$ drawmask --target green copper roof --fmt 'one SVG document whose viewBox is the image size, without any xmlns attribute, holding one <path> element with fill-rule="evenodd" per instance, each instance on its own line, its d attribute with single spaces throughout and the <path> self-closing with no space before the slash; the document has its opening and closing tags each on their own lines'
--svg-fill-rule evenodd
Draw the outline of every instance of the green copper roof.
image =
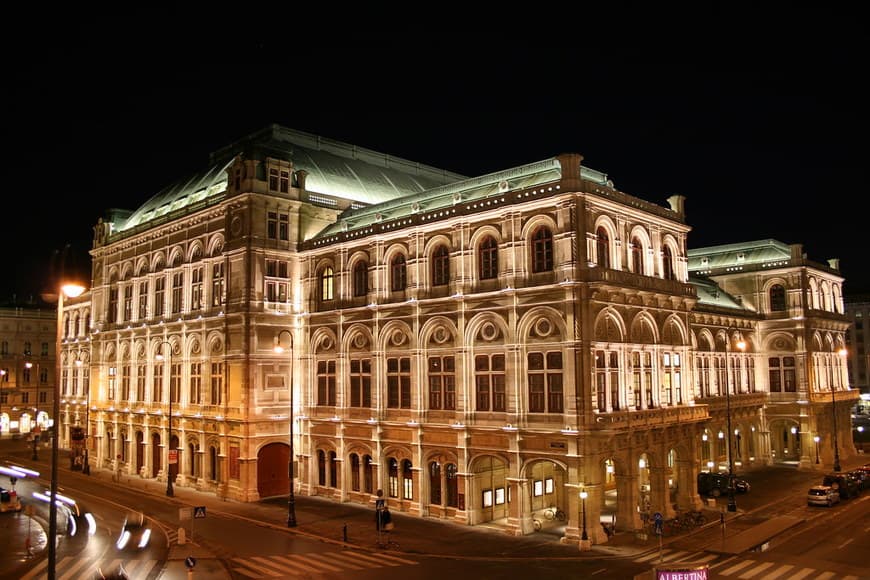
<svg viewBox="0 0 870 580">
<path fill-rule="evenodd" d="M 319 233 L 317 238 L 329 237 L 343 231 L 352 230 L 366 227 L 378 222 L 398 219 L 419 213 L 436 212 L 448 208 L 460 202 L 465 204 L 502 195 L 507 191 L 529 188 L 556 181 L 561 178 L 561 167 L 556 157 L 545 160 L 459 181 L 427 190 L 422 192 L 367 207 L 346 210 L 339 218 L 338 222 L 328 227 Z M 581 166 L 581 178 L 604 185 L 608 182 L 606 174 Z"/>
<path fill-rule="evenodd" d="M 791 257 L 791 246 L 772 239 L 763 240 L 691 249 L 687 251 L 689 272 L 702 274 L 711 271 L 719 272 L 723 269 L 756 266 L 772 267 L 789 261 Z"/>
<path fill-rule="evenodd" d="M 712 280 L 708 278 L 696 276 L 689 276 L 689 283 L 695 287 L 698 300 L 698 305 L 734 309 L 750 312 L 752 311 L 745 307 L 737 300 L 732 296 L 723 290 Z"/>
<path fill-rule="evenodd" d="M 445 184 L 463 180 L 465 176 L 345 143 L 276 125 L 272 125 L 212 154 L 210 167 L 169 186 L 152 197 L 122 223 L 115 223 L 114 232 L 127 230 L 195 203 L 213 201 L 225 194 L 227 183 L 225 170 L 235 156 L 240 153 L 250 158 L 263 159 L 268 156 L 291 161 L 296 169 L 307 171 L 306 190 L 333 196 L 364 204 L 375 204 L 416 194 Z"/>
</svg>

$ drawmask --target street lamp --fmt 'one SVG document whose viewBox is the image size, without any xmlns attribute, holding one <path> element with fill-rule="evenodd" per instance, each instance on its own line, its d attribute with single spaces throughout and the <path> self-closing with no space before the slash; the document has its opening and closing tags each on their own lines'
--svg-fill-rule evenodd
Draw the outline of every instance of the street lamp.
<svg viewBox="0 0 870 580">
<path fill-rule="evenodd" d="M 3 433 L 2 412 L 2 394 L 0 394 L 0 436 L 1 438 Z M 0 389 L 2 389 L 3 384 L 5 381 L 5 377 L 7 373 L 5 369 L 0 369 Z"/>
<path fill-rule="evenodd" d="M 731 380 L 732 370 L 730 365 L 729 354 L 729 348 L 731 340 L 730 332 L 733 328 L 729 328 L 726 332 L 726 407 L 727 429 L 727 451 L 729 466 L 728 503 L 727 510 L 735 513 L 737 509 L 734 486 L 734 478 L 732 446 L 731 441 L 733 433 L 731 418 L 730 400 Z M 738 341 L 735 346 L 742 352 L 746 349 L 746 343 L 742 340 L 742 336 L 738 335 Z"/>
<path fill-rule="evenodd" d="M 816 435 L 813 439 L 815 443 L 816 459 L 815 463 L 818 464 L 820 463 L 819 456 L 819 448 L 820 436 Z"/>
<path fill-rule="evenodd" d="M 48 562 L 47 566 L 48 580 L 55 580 L 57 517 L 58 457 L 58 424 L 53 424 L 51 431 L 51 476 L 49 512 L 48 553 Z M 63 332 L 63 303 L 64 295 L 74 298 L 82 294 L 85 290 L 84 286 L 73 283 L 66 283 L 59 288 L 57 301 L 57 323 L 55 353 L 55 383 L 52 407 L 52 416 L 56 419 L 60 414 L 60 378 L 62 373 L 61 362 L 61 343 Z"/>
<path fill-rule="evenodd" d="M 587 526 L 586 513 L 586 501 L 588 496 L 588 492 L 584 489 L 581 489 L 580 493 L 580 497 L 582 504 L 582 529 L 581 542 L 588 542 Z"/>
<path fill-rule="evenodd" d="M 173 483 L 173 477 L 171 465 L 172 449 L 172 413 L 173 391 L 173 385 L 171 363 L 171 358 L 173 346 L 169 341 L 162 341 L 158 346 L 162 348 L 164 344 L 169 346 L 169 358 L 167 359 L 170 363 L 170 378 L 168 394 L 169 404 L 168 413 L 167 455 L 167 481 L 166 494 L 169 498 L 174 496 Z M 164 357 L 161 350 L 156 355 L 156 360 L 162 361 Z"/>
<path fill-rule="evenodd" d="M 289 490 L 287 527 L 296 527 L 297 523 L 295 508 L 295 493 L 294 489 L 295 485 L 294 462 L 295 457 L 294 452 L 294 399 L 293 376 L 294 343 L 292 334 L 288 329 L 283 329 L 275 336 L 274 343 L 274 349 L 276 353 L 283 353 L 284 349 L 279 342 L 282 334 L 286 333 L 289 339 L 291 352 L 290 357 L 289 390 L 290 388 L 290 410 L 289 414 L 290 424 L 289 434 L 290 442 L 289 477 L 290 483 Z"/>
</svg>

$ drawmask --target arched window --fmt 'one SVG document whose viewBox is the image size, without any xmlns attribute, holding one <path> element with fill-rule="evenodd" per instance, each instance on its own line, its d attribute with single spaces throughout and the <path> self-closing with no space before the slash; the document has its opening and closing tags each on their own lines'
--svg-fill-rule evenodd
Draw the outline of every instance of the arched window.
<svg viewBox="0 0 870 580">
<path fill-rule="evenodd" d="M 405 290 L 407 285 L 406 272 L 406 261 L 404 255 L 399 254 L 391 261 L 391 290 L 395 292 Z"/>
<path fill-rule="evenodd" d="M 370 455 L 365 455 L 363 458 L 363 468 L 364 472 L 363 476 L 364 482 L 364 491 L 368 493 L 373 493 L 374 489 L 373 478 L 373 470 L 372 459 Z"/>
<path fill-rule="evenodd" d="M 481 243 L 478 250 L 479 272 L 479 277 L 481 280 L 498 278 L 498 242 L 491 236 L 487 236 Z"/>
<path fill-rule="evenodd" d="M 532 251 L 532 271 L 535 273 L 549 271 L 553 270 L 553 239 L 551 231 L 545 227 L 540 227 L 534 233 L 532 238 L 533 242 Z"/>
<path fill-rule="evenodd" d="M 409 459 L 402 460 L 403 498 L 403 499 L 410 500 L 414 500 L 413 489 L 413 476 L 412 463 Z"/>
<path fill-rule="evenodd" d="M 366 296 L 368 289 L 368 264 L 361 260 L 355 264 L 353 271 L 353 297 L 359 297 Z"/>
<path fill-rule="evenodd" d="M 318 474 L 318 484 L 322 486 L 326 486 L 326 456 L 323 450 L 318 450 L 317 454 L 318 462 L 317 460 Z"/>
<path fill-rule="evenodd" d="M 333 300 L 334 296 L 334 272 L 332 267 L 327 266 L 321 271 L 320 278 L 320 301 L 326 301 Z"/>
<path fill-rule="evenodd" d="M 329 485 L 334 488 L 340 487 L 340 483 L 338 479 L 338 463 L 336 453 L 335 451 L 329 451 Z"/>
<path fill-rule="evenodd" d="M 430 463 L 429 475 L 430 481 L 430 498 L 429 503 L 437 505 L 441 505 L 441 467 L 439 463 L 434 461 Z"/>
<path fill-rule="evenodd" d="M 631 265 L 633 273 L 644 274 L 643 263 L 643 246 L 641 242 L 638 238 L 633 238 L 631 245 Z"/>
<path fill-rule="evenodd" d="M 398 469 L 398 461 L 394 458 L 389 458 L 388 463 L 388 493 L 389 497 L 397 498 L 399 492 Z"/>
<path fill-rule="evenodd" d="M 786 310 L 786 297 L 785 288 L 781 285 L 778 284 L 771 287 L 769 291 L 770 307 L 772 312 L 780 312 Z"/>
<path fill-rule="evenodd" d="M 434 251 L 432 259 L 432 286 L 448 285 L 450 274 L 449 251 L 446 246 L 441 245 Z"/>
<path fill-rule="evenodd" d="M 454 507 L 458 507 L 458 470 L 455 464 L 450 463 L 446 465 L 446 492 L 447 496 L 446 501 L 447 506 Z"/>
<path fill-rule="evenodd" d="M 675 272 L 672 253 L 669 246 L 665 245 L 663 249 L 662 256 L 663 274 L 663 278 L 669 280 L 675 280 Z"/>
<path fill-rule="evenodd" d="M 350 457 L 351 481 L 352 491 L 360 491 L 360 460 L 358 455 L 354 453 Z"/>
<path fill-rule="evenodd" d="M 596 232 L 597 240 L 596 242 L 597 246 L 597 262 L 600 267 L 605 268 L 611 268 L 610 255 L 610 239 L 606 229 L 603 227 L 599 227 Z"/>
<path fill-rule="evenodd" d="M 212 446 L 211 445 L 209 455 L 209 479 L 213 481 L 218 481 L 218 473 L 217 469 L 218 463 L 218 451 L 216 447 Z"/>
</svg>

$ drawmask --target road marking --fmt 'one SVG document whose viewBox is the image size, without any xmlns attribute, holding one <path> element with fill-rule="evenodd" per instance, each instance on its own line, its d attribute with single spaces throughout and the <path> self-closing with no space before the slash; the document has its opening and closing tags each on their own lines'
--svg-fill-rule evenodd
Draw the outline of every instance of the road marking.
<svg viewBox="0 0 870 580">
<path fill-rule="evenodd" d="M 30 570 L 23 576 L 22 575 L 21 580 L 29 580 L 36 577 L 42 570 L 42 569 L 47 567 L 47 560 L 43 560 L 40 562 Z"/>
<path fill-rule="evenodd" d="M 366 568 L 357 564 L 356 563 L 356 554 L 332 553 L 331 558 L 335 559 L 340 560 L 342 565 L 349 567 L 353 569 L 361 570 Z"/>
<path fill-rule="evenodd" d="M 735 556 L 731 556 L 731 557 L 710 566 L 709 569 L 713 569 L 724 565 L 733 561 L 738 558 Z"/>
<path fill-rule="evenodd" d="M 690 553 L 689 551 L 677 551 L 677 552 L 669 554 L 665 559 L 664 557 L 664 561 L 673 561 L 679 559 L 683 556 Z"/>
<path fill-rule="evenodd" d="M 329 572 L 342 572 L 343 569 L 333 565 L 310 558 L 310 554 L 295 554 L 283 556 L 281 555 L 275 557 L 275 558 L 292 566 L 302 567 L 306 567 L 309 571 L 320 572 L 328 571 Z M 313 568 L 307 568 L 306 564 L 312 567 Z"/>
<path fill-rule="evenodd" d="M 800 580 L 812 573 L 815 572 L 815 568 L 804 568 L 794 576 L 790 577 L 790 580 Z"/>
<path fill-rule="evenodd" d="M 834 572 L 832 572 L 828 571 L 820 575 L 815 579 L 818 580 L 827 580 L 830 578 L 834 577 Z"/>
<path fill-rule="evenodd" d="M 402 564 L 411 565 L 417 565 L 420 563 L 417 561 L 409 560 L 396 556 L 392 554 L 382 552 L 378 555 L 382 558 L 393 560 Z"/>
<path fill-rule="evenodd" d="M 742 569 L 752 565 L 755 563 L 753 560 L 746 560 L 739 563 L 727 569 L 720 572 L 720 574 L 724 576 L 728 576 Z"/>
<path fill-rule="evenodd" d="M 853 541 L 854 538 L 850 538 L 841 544 L 836 548 L 841 549 Z"/>
<path fill-rule="evenodd" d="M 772 562 L 765 562 L 738 577 L 742 579 L 748 580 L 763 572 L 775 564 Z"/>
<path fill-rule="evenodd" d="M 267 568 L 245 559 L 235 558 L 234 561 L 238 562 L 247 567 L 260 573 L 262 575 L 254 575 L 246 570 L 244 569 L 235 568 L 233 569 L 247 576 L 254 578 L 259 578 L 264 574 L 268 576 L 277 577 L 282 574 L 273 572 Z"/>
<path fill-rule="evenodd" d="M 760 580 L 774 580 L 791 570 L 795 565 L 785 564 L 768 574 L 762 577 Z"/>
<path fill-rule="evenodd" d="M 65 572 L 60 576 L 61 580 L 72 578 L 83 566 L 90 565 L 89 561 L 82 558 L 78 559 L 69 557 L 66 557 L 61 560 L 56 568 Z M 85 573 L 80 576 L 85 577 Z"/>
<path fill-rule="evenodd" d="M 593 576 L 603 572 L 607 571 L 607 568 L 603 568 L 590 573 L 590 576 Z"/>
</svg>

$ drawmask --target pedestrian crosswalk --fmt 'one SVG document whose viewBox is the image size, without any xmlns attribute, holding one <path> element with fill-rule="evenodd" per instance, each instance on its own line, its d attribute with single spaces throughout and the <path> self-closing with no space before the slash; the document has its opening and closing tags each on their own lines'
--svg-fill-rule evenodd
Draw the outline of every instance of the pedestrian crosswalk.
<svg viewBox="0 0 870 580">
<path fill-rule="evenodd" d="M 76 580 L 96 578 L 100 570 L 106 575 L 116 572 L 122 567 L 130 580 L 143 580 L 155 576 L 161 566 L 160 561 L 155 559 L 114 559 L 94 560 L 89 558 L 63 557 L 56 564 L 56 572 L 55 576 L 57 580 Z M 47 565 L 48 560 L 44 559 L 22 576 L 19 580 L 42 580 L 48 578 Z"/>
<path fill-rule="evenodd" d="M 798 565 L 742 558 L 702 552 L 694 552 L 668 548 L 660 551 L 654 551 L 634 559 L 633 562 L 655 565 L 661 563 L 671 563 L 707 565 L 710 571 L 714 571 L 716 577 L 731 577 L 743 580 L 751 579 L 756 580 L 802 580 L 806 579 L 833 580 L 860 580 L 861 577 L 853 575 L 840 575 L 834 572 Z"/>
<path fill-rule="evenodd" d="M 233 558 L 231 563 L 233 571 L 243 577 L 252 578 L 309 576 L 315 574 L 341 573 L 385 567 L 393 567 L 405 565 L 416 565 L 420 563 L 397 555 L 385 553 L 370 553 L 355 551 L 335 551 L 333 552 L 241 557 Z"/>
</svg>

